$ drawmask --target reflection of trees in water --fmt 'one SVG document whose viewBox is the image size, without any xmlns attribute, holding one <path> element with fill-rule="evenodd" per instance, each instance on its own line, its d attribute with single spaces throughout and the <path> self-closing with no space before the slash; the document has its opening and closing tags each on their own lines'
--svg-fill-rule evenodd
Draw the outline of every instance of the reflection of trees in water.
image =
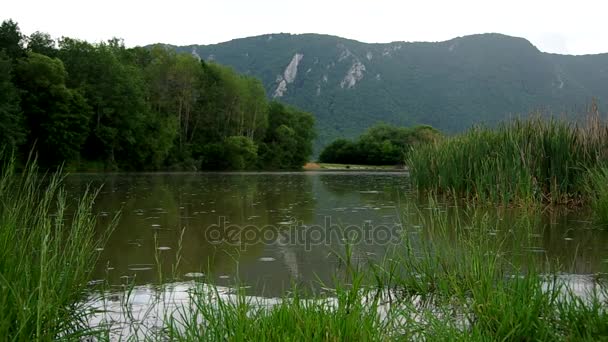
<svg viewBox="0 0 608 342">
<path fill-rule="evenodd" d="M 477 207 L 461 208 L 442 205 L 440 210 L 447 210 L 447 228 L 456 227 L 458 219 L 460 227 L 477 227 L 481 225 L 497 229 L 489 233 L 489 238 L 501 243 L 499 247 L 508 253 L 514 265 L 524 267 L 532 263 L 547 271 L 561 271 L 569 273 L 586 274 L 604 272 L 608 269 L 608 265 L 605 261 L 608 256 L 608 251 L 605 246 L 608 245 L 608 231 L 593 229 L 591 223 L 587 221 L 589 215 L 584 211 L 569 212 L 565 210 L 556 210 L 534 211 L 517 208 L 481 208 Z M 423 227 L 427 230 L 431 225 L 431 216 L 437 214 L 428 206 L 419 202 L 417 206 L 423 210 L 413 210 L 404 216 L 405 227 Z M 455 229 L 450 229 L 446 232 L 455 240 L 457 233 Z M 473 234 L 478 232 L 462 231 L 458 234 Z M 423 236 L 430 237 L 428 230 Z"/>
<path fill-rule="evenodd" d="M 106 264 L 116 269 L 109 273 L 112 283 L 119 283 L 121 276 L 136 273 L 127 269 L 135 264 L 153 267 L 151 271 L 140 271 L 137 275 L 138 282 L 156 281 L 154 235 L 158 236 L 158 245 L 172 249 L 160 252 L 163 272 L 169 277 L 176 260 L 181 230 L 185 229 L 182 241 L 181 262 L 177 274 L 199 271 L 231 274 L 235 272 L 237 259 L 241 261 L 256 260 L 262 256 L 267 246 L 261 243 L 249 245 L 245 248 L 225 243 L 216 244 L 206 239 L 205 230 L 210 226 L 217 223 L 222 216 L 231 224 L 242 226 L 253 225 L 261 227 L 290 219 L 306 222 L 312 220 L 315 202 L 312 196 L 310 179 L 301 175 L 217 174 L 170 174 L 166 175 L 150 175 L 94 177 L 94 182 L 106 184 L 96 203 L 96 211 L 101 212 L 114 212 L 122 207 L 122 216 L 104 251 L 97 275 L 104 276 Z M 72 179 L 71 191 L 82 191 L 91 178 L 84 177 Z M 100 228 L 110 219 L 100 217 Z"/>
<path fill-rule="evenodd" d="M 284 230 L 292 229 L 292 225 L 282 225 L 286 222 L 298 222 L 309 223 L 314 217 L 315 201 L 313 197 L 311 182 L 309 178 L 300 174 L 292 174 L 270 175 L 262 174 L 258 175 L 236 175 L 222 181 L 227 181 L 231 184 L 223 184 L 223 189 L 228 189 L 217 194 L 216 201 L 219 205 L 217 212 L 226 217 L 230 224 L 237 225 L 244 228 L 243 235 L 245 230 L 253 230 L 261 237 L 268 230 L 274 230 L 273 234 L 277 239 L 271 242 L 274 248 L 279 250 L 281 254 L 272 257 L 283 257 L 277 262 L 283 265 L 296 277 L 298 273 L 298 259 L 292 250 L 293 246 L 284 246 L 280 239 Z M 240 271 L 245 281 L 250 281 L 263 275 L 279 278 L 285 278 L 285 268 L 274 264 L 273 268 L 266 264 L 260 264 L 256 261 L 261 257 L 265 257 L 269 246 L 262 242 L 252 244 L 248 244 L 244 250 L 239 249 L 239 259 L 242 267 Z M 224 244 L 217 247 L 226 250 L 235 247 Z M 217 224 L 219 215 L 214 215 L 216 221 L 209 224 Z"/>
<path fill-rule="evenodd" d="M 359 195 L 368 195 L 372 192 L 377 192 L 376 198 L 387 201 L 394 201 L 409 191 L 409 182 L 405 173 L 370 173 L 344 172 L 346 173 L 324 174 L 320 174 L 319 178 L 324 190 L 336 196 L 357 195 L 362 198 L 369 197 Z"/>
<path fill-rule="evenodd" d="M 111 283 L 122 283 L 120 276 L 137 274 L 137 281 L 143 283 L 156 281 L 154 235 L 158 235 L 158 245 L 172 248 L 161 252 L 161 263 L 166 279 L 170 278 L 175 261 L 181 229 L 185 228 L 182 246 L 180 267 L 176 271 L 177 275 L 200 271 L 233 276 L 238 272 L 242 280 L 249 283 L 263 282 L 269 294 L 278 294 L 294 281 L 311 282 L 319 278 L 329 283 L 339 273 L 333 252 L 343 252 L 344 245 L 339 241 L 313 246 L 308 250 L 279 234 L 270 244 L 258 243 L 242 247 L 224 243 L 216 244 L 206 238 L 206 230 L 224 216 L 231 225 L 262 227 L 292 221 L 302 222 L 306 225 L 322 224 L 325 215 L 331 216 L 335 225 L 361 224 L 369 220 L 375 224 L 399 220 L 407 227 L 417 226 L 428 227 L 429 213 L 424 202 L 408 201 L 406 180 L 399 175 L 365 174 L 199 174 L 70 176 L 67 183 L 70 193 L 81 193 L 89 183 L 105 185 L 95 205 L 95 211 L 109 213 L 107 217 L 100 217 L 100 228 L 104 228 L 113 212 L 123 207 L 122 218 L 103 253 L 97 272 L 98 277 L 105 277 L 106 263 L 116 269 L 108 272 Z M 577 222 L 581 218 L 572 214 L 546 213 L 526 216 L 515 208 L 499 211 L 486 209 L 488 225 L 499 227 L 496 238 L 503 236 L 521 220 L 532 221 L 530 231 L 517 231 L 505 246 L 521 263 L 531 260 L 541 263 L 559 258 L 568 272 L 571 265 L 577 273 L 594 273 L 606 268 L 608 232 L 588 229 L 588 224 Z M 382 257 L 387 246 L 361 244 L 354 247 L 354 256 L 359 260 Z M 475 208 L 460 211 L 459 219 L 465 224 L 475 216 Z M 153 270 L 136 272 L 127 269 L 133 264 L 150 264 Z M 448 227 L 454 226 L 455 208 L 448 208 Z M 295 228 L 285 225 L 280 232 L 284 234 L 292 233 Z M 278 260 L 269 263 L 259 262 L 260 257 L 272 257 Z"/>
</svg>

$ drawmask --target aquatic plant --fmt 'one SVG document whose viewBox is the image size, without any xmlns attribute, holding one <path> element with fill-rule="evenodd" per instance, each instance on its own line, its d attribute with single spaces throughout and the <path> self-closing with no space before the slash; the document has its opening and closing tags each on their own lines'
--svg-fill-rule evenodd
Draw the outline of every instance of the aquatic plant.
<svg viewBox="0 0 608 342">
<path fill-rule="evenodd" d="M 16 341 L 51 340 L 62 338 L 75 338 L 90 330 L 84 325 L 87 308 L 80 300 L 87 285 L 104 237 L 95 236 L 96 217 L 91 210 L 97 191 L 88 190 L 74 202 L 68 197 L 62 186 L 64 176 L 59 173 L 52 175 L 44 175 L 39 173 L 35 162 L 28 163 L 22 173 L 16 173 L 14 162 L 7 162 L 0 172 L 0 337 Z"/>
<path fill-rule="evenodd" d="M 606 161 L 608 149 L 608 129 L 600 120 L 597 106 L 592 106 L 586 125 L 580 125 L 556 119 L 545 119 L 539 116 L 533 116 L 527 119 L 517 119 L 501 125 L 494 129 L 483 127 L 475 127 L 463 134 L 428 145 L 422 145 L 411 152 L 407 163 L 412 181 L 420 190 L 431 190 L 440 193 L 449 193 L 465 199 L 498 204 L 530 205 L 536 203 L 567 204 L 580 203 L 583 194 L 582 183 L 588 170 Z"/>
<path fill-rule="evenodd" d="M 595 222 L 603 226 L 608 225 L 608 168 L 604 167 L 598 167 L 589 171 L 585 184 L 585 191 L 588 197 L 589 203 L 593 211 Z"/>
</svg>

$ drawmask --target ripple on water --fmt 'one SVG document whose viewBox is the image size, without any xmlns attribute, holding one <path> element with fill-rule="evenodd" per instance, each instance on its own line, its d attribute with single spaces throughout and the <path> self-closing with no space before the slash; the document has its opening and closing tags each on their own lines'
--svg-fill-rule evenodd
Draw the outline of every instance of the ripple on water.
<svg viewBox="0 0 608 342">
<path fill-rule="evenodd" d="M 183 276 L 190 278 L 200 278 L 206 276 L 202 273 L 198 272 L 191 272 L 187 273 Z"/>
<path fill-rule="evenodd" d="M 133 271 L 147 271 L 152 270 L 152 267 L 145 267 L 141 266 L 143 267 L 129 267 L 128 270 Z"/>
<path fill-rule="evenodd" d="M 258 261 L 265 262 L 272 262 L 276 260 L 275 258 L 271 257 L 262 257 L 258 259 Z"/>
</svg>

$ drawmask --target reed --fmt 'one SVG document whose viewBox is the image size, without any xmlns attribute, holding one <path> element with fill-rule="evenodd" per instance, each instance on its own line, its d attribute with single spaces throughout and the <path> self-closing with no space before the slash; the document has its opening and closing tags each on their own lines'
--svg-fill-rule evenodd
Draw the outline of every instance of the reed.
<svg viewBox="0 0 608 342">
<path fill-rule="evenodd" d="M 544 119 L 538 115 L 527 119 L 518 119 L 501 125 L 494 129 L 476 127 L 463 134 L 431 144 L 419 146 L 409 154 L 408 164 L 412 181 L 419 190 L 431 190 L 440 193 L 451 193 L 464 199 L 496 204 L 528 205 L 541 203 L 560 204 L 578 204 L 584 197 L 582 186 L 587 170 L 605 162 L 608 150 L 608 128 L 600 121 L 597 107 L 592 107 L 586 124 L 580 125 L 554 119 Z"/>
<path fill-rule="evenodd" d="M 18 341 L 69 339 L 90 333 L 85 324 L 87 309 L 80 301 L 97 258 L 97 250 L 104 240 L 95 234 L 96 217 L 91 213 L 96 192 L 89 190 L 74 202 L 68 198 L 62 187 L 63 176 L 59 173 L 52 175 L 41 175 L 34 162 L 28 164 L 21 173 L 16 172 L 14 162 L 8 162 L 2 169 L 0 177 L 0 336 L 7 340 Z"/>
<path fill-rule="evenodd" d="M 594 216 L 594 221 L 598 224 L 605 227 L 608 226 L 608 168 L 604 167 L 598 167 L 589 171 L 585 184 L 585 191 L 588 195 L 588 200 Z"/>
</svg>

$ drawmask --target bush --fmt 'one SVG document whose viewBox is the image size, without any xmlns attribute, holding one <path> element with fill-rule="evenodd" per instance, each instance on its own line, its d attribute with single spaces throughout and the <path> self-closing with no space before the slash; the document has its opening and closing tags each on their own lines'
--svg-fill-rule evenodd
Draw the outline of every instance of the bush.
<svg viewBox="0 0 608 342">
<path fill-rule="evenodd" d="M 319 162 L 330 163 L 377 165 L 396 165 L 403 164 L 411 148 L 418 145 L 437 141 L 441 135 L 439 131 L 429 126 L 417 126 L 409 128 L 403 127 L 397 127 L 384 124 L 379 124 L 369 129 L 354 142 L 344 139 L 339 139 L 333 142 L 322 151 L 319 158 Z"/>
</svg>

